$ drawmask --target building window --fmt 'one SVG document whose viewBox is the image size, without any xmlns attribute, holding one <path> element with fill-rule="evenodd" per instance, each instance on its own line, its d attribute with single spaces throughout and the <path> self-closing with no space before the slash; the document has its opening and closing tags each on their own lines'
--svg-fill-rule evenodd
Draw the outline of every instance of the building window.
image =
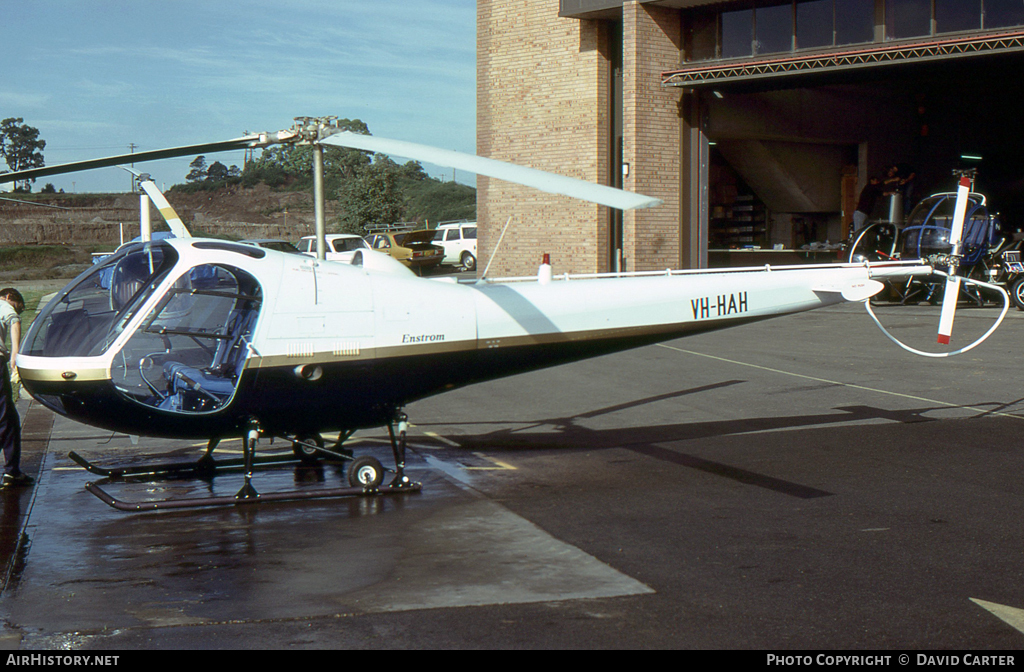
<svg viewBox="0 0 1024 672">
<path fill-rule="evenodd" d="M 834 19 L 834 0 L 814 0 L 807 2 L 800 2 L 796 4 L 796 48 L 800 49 L 832 46 L 834 41 L 833 23 Z"/>
<path fill-rule="evenodd" d="M 721 12 L 721 57 L 725 59 L 751 56 L 753 52 L 753 9 L 747 9 L 739 11 Z"/>
<path fill-rule="evenodd" d="M 755 53 L 766 53 L 787 52 L 793 50 L 793 22 L 794 18 L 792 4 L 788 2 L 782 5 L 759 7 L 755 10 L 754 20 L 755 30 Z"/>
<path fill-rule="evenodd" d="M 719 56 L 717 49 L 718 45 L 718 12 L 694 12 L 690 19 L 690 43 L 688 47 L 688 60 L 697 61 L 713 59 Z"/>
<path fill-rule="evenodd" d="M 897 2 L 887 2 L 885 6 L 886 39 L 893 40 L 931 35 L 931 0 L 901 0 Z"/>
<path fill-rule="evenodd" d="M 1024 25 L 1024 3 L 1019 0 L 983 0 L 983 28 L 988 29 Z"/>
<path fill-rule="evenodd" d="M 884 41 L 910 39 L 938 34 L 1019 26 L 1024 26 L 1024 0 L 749 0 L 730 4 L 730 10 L 697 9 L 688 14 L 690 42 L 687 49 L 687 60 L 747 58 L 760 54 L 783 53 L 798 50 L 837 47 L 875 42 L 876 6 L 884 17 Z"/>
<path fill-rule="evenodd" d="M 977 30 L 981 28 L 981 0 L 935 0 L 935 13 L 936 33 L 956 32 L 968 30 Z"/>
<path fill-rule="evenodd" d="M 874 0 L 835 0 L 835 42 L 836 46 L 874 41 Z"/>
</svg>

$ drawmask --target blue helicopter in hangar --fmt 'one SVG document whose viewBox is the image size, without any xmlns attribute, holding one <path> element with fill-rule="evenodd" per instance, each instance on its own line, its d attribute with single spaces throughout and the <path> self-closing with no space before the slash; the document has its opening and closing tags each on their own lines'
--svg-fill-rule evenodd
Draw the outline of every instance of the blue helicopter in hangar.
<svg viewBox="0 0 1024 672">
<path fill-rule="evenodd" d="M 196 463 L 105 468 L 71 454 L 88 471 L 110 477 L 200 474 L 242 468 L 245 482 L 235 496 L 176 499 L 135 503 L 117 500 L 91 482 L 86 488 L 110 505 L 129 511 L 411 491 L 421 488 L 405 474 L 407 418 L 402 408 L 414 401 L 466 385 L 663 341 L 850 301 L 865 302 L 884 287 L 880 280 L 931 275 L 935 265 L 919 260 L 707 270 L 618 273 L 553 277 L 546 263 L 531 277 L 461 283 L 419 277 L 386 255 L 363 249 L 347 264 L 324 261 L 322 147 L 335 146 L 400 156 L 518 183 L 623 210 L 658 206 L 658 199 L 482 157 L 343 131 L 326 119 L 301 118 L 287 131 L 249 135 L 228 141 L 131 154 L 0 175 L 0 183 L 107 166 L 280 143 L 305 143 L 313 146 L 318 259 L 219 240 L 181 237 L 128 244 L 72 281 L 43 308 L 27 332 L 16 363 L 25 389 L 42 405 L 74 420 L 125 434 L 208 440 L 207 453 Z M 260 437 L 280 437 L 292 443 L 295 460 L 339 459 L 347 461 L 348 487 L 307 492 L 257 492 L 251 483 L 255 467 L 281 462 L 279 456 L 256 456 Z M 341 444 L 356 429 L 387 426 L 396 466 L 388 470 L 372 455 L 352 456 Z M 242 459 L 212 459 L 218 442 L 228 437 L 243 437 Z M 954 306 L 943 308 L 941 341 L 949 336 Z M 338 440 L 328 446 L 322 437 L 338 432 Z M 949 282 L 976 282 L 951 274 Z"/>
</svg>

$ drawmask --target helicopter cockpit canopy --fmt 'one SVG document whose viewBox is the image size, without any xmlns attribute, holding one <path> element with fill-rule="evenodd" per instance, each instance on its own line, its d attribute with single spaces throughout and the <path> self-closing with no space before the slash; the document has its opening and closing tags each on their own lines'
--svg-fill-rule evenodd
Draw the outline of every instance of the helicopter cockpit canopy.
<svg viewBox="0 0 1024 672">
<path fill-rule="evenodd" d="M 26 337 L 25 354 L 46 357 L 110 357 L 110 376 L 117 392 L 137 403 L 169 412 L 200 413 L 215 411 L 227 404 L 233 396 L 250 350 L 250 343 L 262 302 L 261 286 L 252 275 L 232 265 L 219 263 L 183 264 L 173 246 L 159 242 L 133 245 L 109 257 L 87 272 L 69 290 L 45 307 Z"/>
<path fill-rule="evenodd" d="M 947 254 L 951 252 L 950 236 L 957 195 L 953 193 L 933 194 L 922 200 L 912 211 L 902 232 L 904 258 L 926 258 L 934 254 Z M 998 216 L 989 213 L 984 195 L 972 192 L 968 197 L 961 240 L 961 266 L 966 267 L 973 266 L 999 242 L 1000 230 Z"/>
<path fill-rule="evenodd" d="M 173 247 L 160 243 L 138 243 L 123 247 L 80 276 L 74 284 L 61 295 L 49 303 L 36 319 L 26 336 L 21 351 L 28 355 L 46 357 L 88 357 L 102 354 L 122 332 L 158 285 L 174 267 L 179 257 Z"/>
</svg>

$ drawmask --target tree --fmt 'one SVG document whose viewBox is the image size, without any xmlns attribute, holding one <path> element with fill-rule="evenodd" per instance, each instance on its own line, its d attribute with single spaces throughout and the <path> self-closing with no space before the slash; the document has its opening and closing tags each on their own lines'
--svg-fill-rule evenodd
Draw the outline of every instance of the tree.
<svg viewBox="0 0 1024 672">
<path fill-rule="evenodd" d="M 345 212 L 341 220 L 342 230 L 365 236 L 365 226 L 369 224 L 390 224 L 401 220 L 404 210 L 404 199 L 401 191 L 397 186 L 400 169 L 397 164 L 386 156 L 377 153 L 370 165 L 361 170 L 356 178 L 345 182 L 342 192 L 341 204 Z"/>
<path fill-rule="evenodd" d="M 192 183 L 206 181 L 208 171 L 205 156 L 198 156 L 189 165 L 190 170 L 186 177 L 186 181 Z"/>
<path fill-rule="evenodd" d="M 327 179 L 336 176 L 345 179 L 356 177 L 360 171 L 372 163 L 368 153 L 350 148 L 328 147 L 325 152 L 324 162 L 325 166 L 325 175 Z M 335 123 L 338 127 L 350 132 L 363 135 L 371 135 L 367 125 L 360 120 L 341 119 Z"/>
<path fill-rule="evenodd" d="M 280 186 L 287 182 L 295 188 L 304 188 L 312 184 L 312 171 L 313 163 L 312 148 L 307 145 L 296 145 L 284 144 L 265 149 L 257 160 L 246 164 L 243 176 L 243 185 L 252 186 L 262 181 L 273 187 Z M 359 150 L 329 146 L 324 148 L 324 174 L 329 192 L 334 193 L 341 182 L 356 177 L 363 168 L 371 163 L 370 155 Z M 341 119 L 337 123 L 338 127 L 354 133 L 369 135 L 368 127 L 360 120 Z"/>
<path fill-rule="evenodd" d="M 433 224 L 443 221 L 466 219 L 467 220 L 476 220 L 476 190 L 470 186 L 449 181 L 444 182 L 429 177 L 419 180 L 400 179 L 399 185 L 406 200 L 406 220 L 427 221 Z"/>
<path fill-rule="evenodd" d="M 0 122 L 0 153 L 5 159 L 7 164 L 12 171 L 18 171 L 41 167 L 45 166 L 42 151 L 47 143 L 39 138 L 39 129 L 23 124 L 23 118 L 8 118 Z M 25 180 L 22 188 L 27 191 L 31 191 L 31 183 L 36 180 Z"/>
<path fill-rule="evenodd" d="M 210 182 L 217 181 L 225 181 L 229 176 L 229 169 L 223 163 L 216 161 L 207 168 L 205 180 Z"/>
<path fill-rule="evenodd" d="M 255 163 L 255 168 L 259 171 L 266 171 L 279 172 L 292 177 L 305 177 L 311 174 L 313 162 L 311 148 L 307 146 L 284 144 L 265 149 Z"/>
<path fill-rule="evenodd" d="M 415 181 L 421 181 L 430 179 L 420 163 L 417 161 L 409 161 L 400 167 L 400 176 L 404 179 Z"/>
<path fill-rule="evenodd" d="M 241 183 L 242 171 L 235 165 L 228 167 L 219 161 L 215 161 L 211 164 L 207 165 L 205 156 L 197 156 L 189 165 L 190 169 L 186 177 L 186 184 L 179 184 L 172 187 L 172 191 L 180 191 L 186 193 L 194 193 L 198 191 L 207 191 L 216 190 L 227 185 Z"/>
</svg>

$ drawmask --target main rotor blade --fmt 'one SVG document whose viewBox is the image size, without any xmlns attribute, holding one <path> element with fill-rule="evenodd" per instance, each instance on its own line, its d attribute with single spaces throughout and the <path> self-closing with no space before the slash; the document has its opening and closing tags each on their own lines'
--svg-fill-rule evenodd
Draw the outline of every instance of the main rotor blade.
<svg viewBox="0 0 1024 672">
<path fill-rule="evenodd" d="M 198 155 L 247 148 L 258 145 L 265 140 L 265 136 L 251 135 L 230 140 L 134 153 L 97 159 L 61 164 L 14 172 L 0 173 L 0 184 L 54 175 L 120 165 L 118 164 L 136 163 L 183 156 Z"/>
<path fill-rule="evenodd" d="M 343 131 L 331 135 L 319 141 L 324 144 L 398 156 L 466 171 L 528 186 L 550 193 L 560 194 L 622 210 L 655 207 L 663 203 L 660 199 L 510 163 L 411 142 L 392 140 Z"/>
<path fill-rule="evenodd" d="M 961 282 L 960 277 L 956 275 L 956 264 L 950 264 L 943 300 L 937 339 L 938 344 L 949 345 Z M 959 181 L 950 235 L 950 242 L 952 246 L 951 255 L 955 258 L 959 255 L 964 224 L 970 189 L 970 179 L 964 175 Z"/>
</svg>

